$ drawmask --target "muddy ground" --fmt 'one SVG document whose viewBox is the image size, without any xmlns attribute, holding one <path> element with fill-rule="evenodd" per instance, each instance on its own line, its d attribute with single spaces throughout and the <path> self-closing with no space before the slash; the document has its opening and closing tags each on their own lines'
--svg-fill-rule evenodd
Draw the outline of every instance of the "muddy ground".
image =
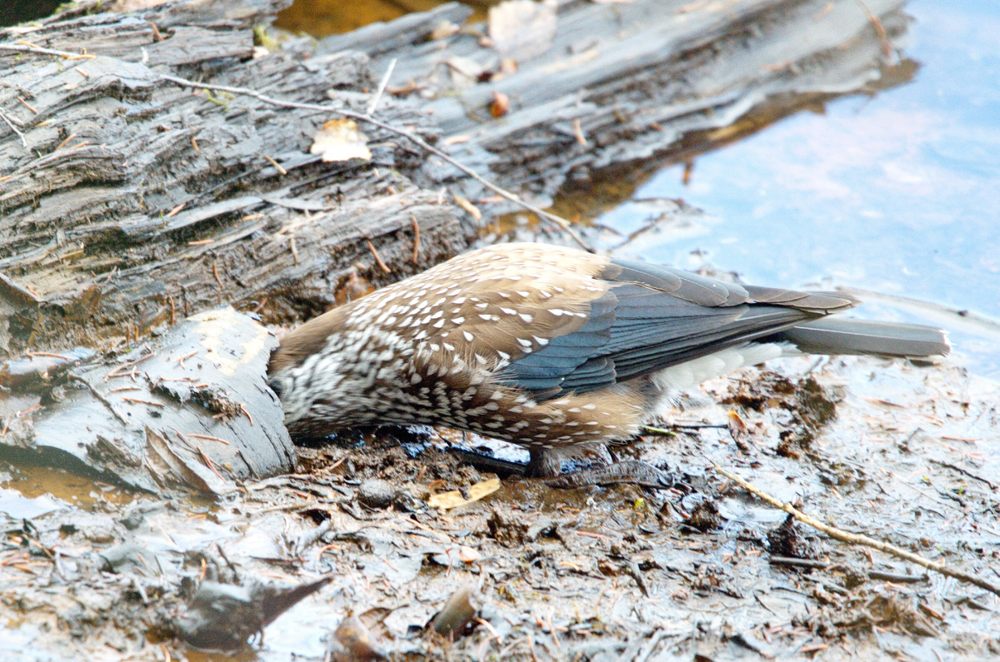
<svg viewBox="0 0 1000 662">
<path fill-rule="evenodd" d="M 514 475 L 504 476 L 499 491 L 456 509 L 442 512 L 427 505 L 429 495 L 468 488 L 491 477 L 450 452 L 444 437 L 425 431 L 382 430 L 323 448 L 300 449 L 297 473 L 242 485 L 240 491 L 215 503 L 157 499 L 54 472 L 7 468 L 4 472 L 5 533 L 0 561 L 2 656 L 6 660 L 223 659 L 177 641 L 178 620 L 199 579 L 290 587 L 328 576 L 331 582 L 281 616 L 235 660 L 322 659 L 339 623 L 353 613 L 367 626 L 373 647 L 394 659 L 724 660 L 741 658 L 955 660 L 1000 658 L 1000 597 L 873 551 L 835 542 L 802 525 L 787 526 L 784 515 L 713 473 L 710 461 L 731 468 L 760 487 L 831 524 L 870 535 L 995 582 L 1000 568 L 997 431 L 1000 386 L 971 376 L 952 360 L 929 368 L 868 358 L 799 359 L 717 380 L 679 405 L 675 424 L 719 426 L 681 429 L 676 437 L 648 437 L 615 453 L 645 460 L 673 473 L 679 481 L 669 490 L 623 485 L 562 490 Z M 426 634 L 425 625 L 460 587 L 471 587 L 477 620 L 450 642 Z M 746 428 L 729 423 L 736 412 Z"/>
</svg>

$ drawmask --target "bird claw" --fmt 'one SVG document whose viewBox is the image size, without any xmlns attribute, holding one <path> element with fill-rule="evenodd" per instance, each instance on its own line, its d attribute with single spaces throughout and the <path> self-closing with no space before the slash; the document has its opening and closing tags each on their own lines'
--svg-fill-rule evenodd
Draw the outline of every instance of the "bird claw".
<svg viewBox="0 0 1000 662">
<path fill-rule="evenodd" d="M 596 485 L 603 486 L 624 483 L 659 489 L 666 489 L 675 486 L 678 482 L 677 478 L 673 475 L 644 462 L 633 460 L 623 460 L 602 467 L 561 475 L 544 481 L 551 487 L 562 489 L 571 489 L 579 487 Z"/>
</svg>

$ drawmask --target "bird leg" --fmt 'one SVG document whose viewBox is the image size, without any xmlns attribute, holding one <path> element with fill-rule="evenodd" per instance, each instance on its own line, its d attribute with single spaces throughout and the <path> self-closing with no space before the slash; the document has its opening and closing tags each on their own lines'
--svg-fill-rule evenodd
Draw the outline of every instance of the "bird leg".
<svg viewBox="0 0 1000 662">
<path fill-rule="evenodd" d="M 559 476 L 562 472 L 562 457 L 558 449 L 550 448 L 529 448 L 530 459 L 526 467 L 525 475 L 530 477 L 549 478 Z"/>
<path fill-rule="evenodd" d="M 607 449 L 606 444 L 587 444 L 587 450 L 597 454 L 602 466 L 562 474 L 562 451 L 567 450 L 571 453 L 579 453 L 582 449 L 578 447 L 570 447 L 566 449 L 552 448 L 530 449 L 530 459 L 525 472 L 526 476 L 544 478 L 549 486 L 566 489 L 596 485 L 605 486 L 620 483 L 626 483 L 661 489 L 672 487 L 677 483 L 675 477 L 645 462 L 634 460 L 616 460 Z"/>
<path fill-rule="evenodd" d="M 658 469 L 650 464 L 636 460 L 621 460 L 606 466 L 564 474 L 544 481 L 551 487 L 565 489 L 596 485 L 605 486 L 621 483 L 633 484 L 658 489 L 665 489 L 676 486 L 679 482 L 676 476 Z"/>
</svg>

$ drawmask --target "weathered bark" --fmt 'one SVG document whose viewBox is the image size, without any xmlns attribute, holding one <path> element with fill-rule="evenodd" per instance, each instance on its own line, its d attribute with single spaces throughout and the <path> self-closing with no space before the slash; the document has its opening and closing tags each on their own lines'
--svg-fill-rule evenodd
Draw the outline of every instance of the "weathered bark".
<svg viewBox="0 0 1000 662">
<path fill-rule="evenodd" d="M 450 204 L 411 183 L 405 173 L 422 161 L 387 132 L 365 127 L 374 155 L 371 162 L 325 163 L 308 153 L 313 133 L 330 116 L 313 111 L 277 108 L 247 96 L 195 92 L 159 78 L 161 72 L 224 85 L 251 87 L 284 99 L 354 108 L 368 102 L 374 84 L 363 53 L 310 58 L 306 39 L 290 43 L 285 51 L 254 57 L 253 25 L 270 17 L 285 0 L 178 4 L 134 15 L 78 13 L 0 32 L 0 46 L 23 40 L 42 48 L 97 56 L 69 61 L 55 56 L 0 51 L 0 110 L 24 137 L 6 127 L 0 141 L 0 349 L 13 356 L 26 350 L 58 352 L 75 345 L 116 349 L 67 372 L 48 374 L 42 356 L 27 361 L 29 373 L 35 363 L 40 377 L 25 389 L 12 383 L 11 366 L 0 366 L 0 385 L 14 389 L 0 404 L 2 455 L 13 458 L 25 455 L 145 489 L 184 486 L 220 493 L 232 489 L 231 479 L 267 476 L 294 468 L 294 450 L 281 422 L 280 405 L 264 384 L 267 355 L 276 341 L 259 327 L 242 315 L 179 324 L 184 318 L 225 304 L 259 313 L 266 320 L 289 323 L 330 306 L 338 297 L 418 271 L 456 253 L 468 244 Z M 411 102 L 389 98 L 379 108 L 379 118 L 433 135 L 433 128 Z M 152 356 L 130 373 L 124 391 L 117 367 L 145 354 Z M 414 222 L 419 225 L 422 249 L 416 255 Z M 117 359 L 114 354 L 139 342 L 140 348 Z M 239 371 L 224 370 L 228 359 L 237 361 Z M 390 272 L 377 265 L 376 250 Z"/>
<path fill-rule="evenodd" d="M 60 362 L 56 357 L 37 356 L 17 362 L 19 380 L 9 368 L 0 378 L 10 389 L 16 402 L 44 405 L 31 419 L 12 417 L 5 420 L 0 456 L 15 459 L 29 453 L 32 458 L 86 475 L 153 492 L 179 488 L 221 494 L 237 489 L 233 481 L 267 476 L 295 469 L 294 447 L 283 424 L 280 402 L 264 384 L 267 360 L 277 341 L 262 325 L 228 307 L 196 314 L 174 327 L 164 337 L 151 339 L 114 363 L 80 357 L 75 367 L 45 365 Z"/>
<path fill-rule="evenodd" d="M 25 146 L 8 130 L 0 145 L 0 271 L 39 296 L 39 311 L 30 316 L 33 346 L 63 346 L 118 335 L 126 323 L 144 332 L 169 318 L 226 303 L 259 310 L 267 320 L 295 320 L 299 301 L 310 301 L 312 311 L 333 303 L 335 290 L 358 263 L 375 264 L 365 241 L 370 239 L 394 273 L 373 269 L 364 275 L 377 284 L 427 267 L 467 245 L 457 230 L 454 209 L 409 182 L 404 173 L 418 161 L 386 132 L 365 128 L 373 143 L 383 143 L 370 163 L 328 164 L 307 153 L 314 132 L 328 117 L 314 111 L 276 108 L 250 97 L 192 91 L 158 79 L 161 71 L 217 84 L 249 87 L 296 102 L 333 103 L 352 108 L 369 100 L 360 90 L 374 88 L 365 55 L 346 54 L 306 59 L 306 42 L 293 43 L 289 50 L 254 59 L 252 25 L 280 8 L 277 1 L 247 4 L 237 16 L 219 17 L 210 8 L 183 3 L 136 17 L 106 13 L 45 22 L 41 28 L 6 30 L 7 44 L 16 37 L 45 48 L 96 54 L 97 58 L 66 61 L 48 55 L 0 53 L 0 66 L 7 69 L 0 87 L 0 111 L 24 125 Z M 389 99 L 379 109 L 382 120 L 426 130 L 430 125 L 411 103 Z M 425 249 L 413 263 L 413 218 L 418 219 Z M 268 157 L 288 172 L 282 175 Z"/>
<path fill-rule="evenodd" d="M 787 113 L 822 98 L 861 91 L 881 78 L 886 46 L 904 39 L 909 19 L 901 10 L 906 0 L 874 0 L 865 3 L 879 22 L 878 28 L 857 0 L 728 0 L 708 3 L 685 0 L 642 0 L 630 3 L 559 2 L 557 35 L 546 54 L 518 64 L 518 71 L 495 82 L 476 82 L 448 65 L 459 57 L 464 68 L 477 65 L 488 74 L 497 70 L 501 56 L 474 34 L 460 34 L 443 41 L 426 41 L 427 34 L 441 21 L 461 22 L 460 6 L 452 4 L 437 9 L 438 22 L 409 20 L 423 32 L 395 32 L 388 26 L 373 26 L 320 41 L 320 54 L 350 48 L 370 54 L 375 71 L 384 71 L 390 58 L 399 58 L 393 77 L 398 85 L 411 80 L 422 92 L 446 143 L 460 136 L 467 138 L 448 149 L 458 159 L 490 172 L 502 185 L 533 193 L 545 202 L 569 179 L 586 182 L 594 170 L 679 151 L 687 134 L 729 126 L 750 113 L 777 104 Z M 455 183 L 464 187 L 468 198 L 482 194 L 482 187 L 430 158 L 420 181 Z M 493 120 L 486 108 L 496 91 L 510 97 L 511 113 Z M 886 42 L 879 37 L 879 28 L 886 30 Z"/>
<path fill-rule="evenodd" d="M 439 159 L 414 152 L 404 139 L 364 126 L 374 142 L 385 141 L 371 164 L 330 166 L 307 154 L 312 131 L 327 118 L 313 111 L 273 107 L 250 97 L 192 91 L 157 79 L 160 71 L 254 89 L 292 101 L 325 102 L 329 93 L 337 104 L 360 110 L 375 82 L 365 56 L 344 48 L 368 52 L 377 71 L 398 57 L 394 82 L 413 80 L 422 91 L 409 101 L 386 94 L 378 116 L 432 137 L 469 138 L 442 148 L 506 186 L 547 198 L 569 179 L 583 181 L 595 169 L 677 151 L 685 134 L 729 125 L 753 108 L 769 103 L 856 91 L 878 78 L 883 45 L 868 16 L 856 1 L 729 0 L 725 3 L 639 2 L 628 4 L 562 3 L 558 31 L 551 49 L 500 81 L 481 83 L 450 73 L 446 63 L 457 56 L 494 70 L 500 56 L 470 33 L 427 42 L 428 33 L 443 21 L 462 22 L 470 11 L 457 4 L 322 40 L 315 58 L 304 41 L 292 41 L 281 51 L 253 60 L 252 25 L 274 13 L 282 0 L 249 0 L 219 8 L 210 3 L 182 2 L 126 19 L 114 14 L 68 16 L 0 33 L 9 43 L 21 38 L 42 47 L 97 54 L 94 60 L 65 61 L 45 56 L 0 54 L 0 65 L 10 68 L 0 87 L 0 111 L 23 124 L 26 148 L 10 130 L 0 137 L 0 271 L 39 295 L 47 316 L 29 315 L 19 322 L 23 339 L 30 325 L 32 345 L 92 341 L 83 330 L 114 334 L 105 327 L 129 323 L 143 330 L 163 321 L 169 307 L 189 313 L 224 303 L 260 309 L 265 321 L 288 321 L 327 306 L 356 264 L 374 266 L 365 240 L 370 238 L 394 271 L 390 276 L 375 268 L 364 275 L 378 284 L 422 268 L 464 247 L 452 207 L 443 205 L 436 191 L 445 183 L 479 198 L 483 187 Z M 874 0 L 868 4 L 894 41 L 906 30 L 900 0 Z M 484 108 L 495 91 L 511 96 L 512 112 L 491 120 Z M 418 265 L 411 262 L 412 216 L 419 220 L 426 250 Z M 274 158 L 289 173 L 283 176 L 265 157 Z M 506 202 L 486 212 L 505 211 Z"/>
</svg>

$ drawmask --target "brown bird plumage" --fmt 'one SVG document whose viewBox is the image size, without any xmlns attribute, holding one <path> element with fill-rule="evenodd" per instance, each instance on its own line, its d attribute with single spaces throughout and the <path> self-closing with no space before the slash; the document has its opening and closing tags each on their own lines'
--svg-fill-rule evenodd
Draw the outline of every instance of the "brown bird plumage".
<svg viewBox="0 0 1000 662">
<path fill-rule="evenodd" d="M 897 356 L 932 356 L 949 351 L 943 332 L 927 327 L 846 320 L 816 320 L 856 305 L 854 298 L 836 293 L 810 293 L 736 285 L 677 270 L 541 244 L 502 244 L 471 252 L 313 319 L 287 335 L 270 360 L 271 385 L 284 403 L 286 425 L 294 437 L 319 437 L 350 427 L 377 424 L 431 424 L 475 432 L 528 447 L 535 473 L 559 473 L 558 448 L 632 438 L 669 394 L 715 375 L 787 353 L 869 353 Z"/>
</svg>

